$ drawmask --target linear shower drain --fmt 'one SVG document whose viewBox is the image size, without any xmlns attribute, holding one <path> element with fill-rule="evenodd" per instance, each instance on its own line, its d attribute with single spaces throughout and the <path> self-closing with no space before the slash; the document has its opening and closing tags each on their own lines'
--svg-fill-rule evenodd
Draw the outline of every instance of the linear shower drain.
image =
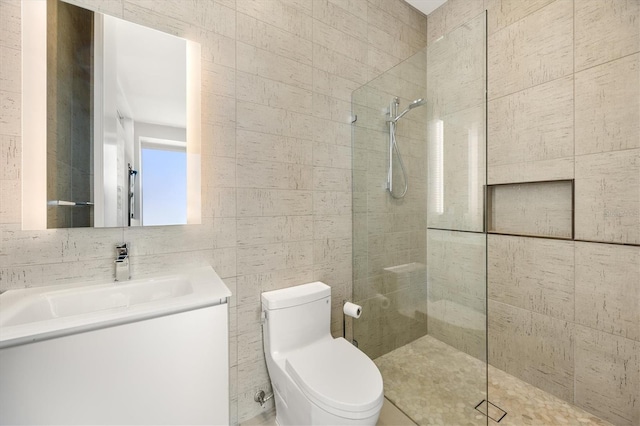
<svg viewBox="0 0 640 426">
<path fill-rule="evenodd" d="M 507 412 L 503 410 L 499 407 L 492 403 L 487 401 L 488 400 L 483 399 L 480 403 L 476 405 L 475 409 L 491 419 L 498 423 L 507 415 Z"/>
</svg>

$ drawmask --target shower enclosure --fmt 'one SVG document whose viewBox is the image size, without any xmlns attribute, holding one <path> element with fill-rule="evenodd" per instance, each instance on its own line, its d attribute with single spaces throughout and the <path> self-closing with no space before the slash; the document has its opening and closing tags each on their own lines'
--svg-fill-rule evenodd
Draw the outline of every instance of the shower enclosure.
<svg viewBox="0 0 640 426">
<path fill-rule="evenodd" d="M 486 409 L 487 379 L 485 194 L 486 172 L 486 18 L 483 13 L 353 92 L 352 105 L 355 120 L 353 129 L 353 300 L 364 307 L 362 316 L 353 322 L 353 338 L 360 348 L 376 362 L 383 374 L 386 397 L 419 424 L 487 424 L 488 419 L 481 411 Z"/>
</svg>

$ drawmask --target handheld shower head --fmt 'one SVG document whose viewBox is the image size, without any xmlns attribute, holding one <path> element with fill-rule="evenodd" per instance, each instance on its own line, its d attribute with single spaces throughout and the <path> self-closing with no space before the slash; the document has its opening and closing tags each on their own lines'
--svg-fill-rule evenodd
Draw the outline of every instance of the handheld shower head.
<svg viewBox="0 0 640 426">
<path fill-rule="evenodd" d="M 406 109 L 399 114 L 394 118 L 389 119 L 388 121 L 392 122 L 396 122 L 412 109 L 423 105 L 426 104 L 426 100 L 424 98 L 420 98 L 411 102 Z"/>
<path fill-rule="evenodd" d="M 407 107 L 410 109 L 424 105 L 426 102 L 427 101 L 423 98 L 420 98 L 415 100 Z"/>
</svg>

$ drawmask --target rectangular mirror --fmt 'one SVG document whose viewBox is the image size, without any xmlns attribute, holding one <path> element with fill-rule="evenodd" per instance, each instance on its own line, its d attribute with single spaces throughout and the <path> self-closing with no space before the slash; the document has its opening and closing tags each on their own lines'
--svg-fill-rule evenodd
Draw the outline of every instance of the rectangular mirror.
<svg viewBox="0 0 640 426">
<path fill-rule="evenodd" d="M 200 45 L 175 36 L 56 0 L 23 1 L 23 229 L 95 227 L 148 226 L 201 223 L 200 148 Z"/>
</svg>

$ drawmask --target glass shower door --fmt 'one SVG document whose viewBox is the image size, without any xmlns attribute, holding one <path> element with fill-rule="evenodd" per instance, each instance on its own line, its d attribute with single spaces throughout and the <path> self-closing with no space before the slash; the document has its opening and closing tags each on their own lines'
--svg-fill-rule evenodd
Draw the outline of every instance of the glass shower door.
<svg viewBox="0 0 640 426">
<path fill-rule="evenodd" d="M 486 236 L 484 223 L 486 170 L 485 164 L 486 140 L 486 17 L 482 14 L 433 42 L 425 49 L 355 91 L 352 96 L 353 112 L 358 117 L 353 126 L 353 299 L 364 307 L 362 316 L 353 322 L 353 336 L 360 348 L 376 362 L 383 375 L 386 397 L 418 424 L 487 424 L 487 417 L 480 412 L 486 408 L 487 386 L 486 341 Z M 396 124 L 395 140 L 398 149 L 392 149 L 389 120 L 394 120 L 393 102 L 396 97 L 399 103 L 398 111 L 403 111 L 417 99 L 426 99 L 425 107 L 411 109 Z M 396 186 L 402 186 L 406 178 L 407 192 L 403 198 L 392 197 L 387 187 L 390 174 Z"/>
</svg>

